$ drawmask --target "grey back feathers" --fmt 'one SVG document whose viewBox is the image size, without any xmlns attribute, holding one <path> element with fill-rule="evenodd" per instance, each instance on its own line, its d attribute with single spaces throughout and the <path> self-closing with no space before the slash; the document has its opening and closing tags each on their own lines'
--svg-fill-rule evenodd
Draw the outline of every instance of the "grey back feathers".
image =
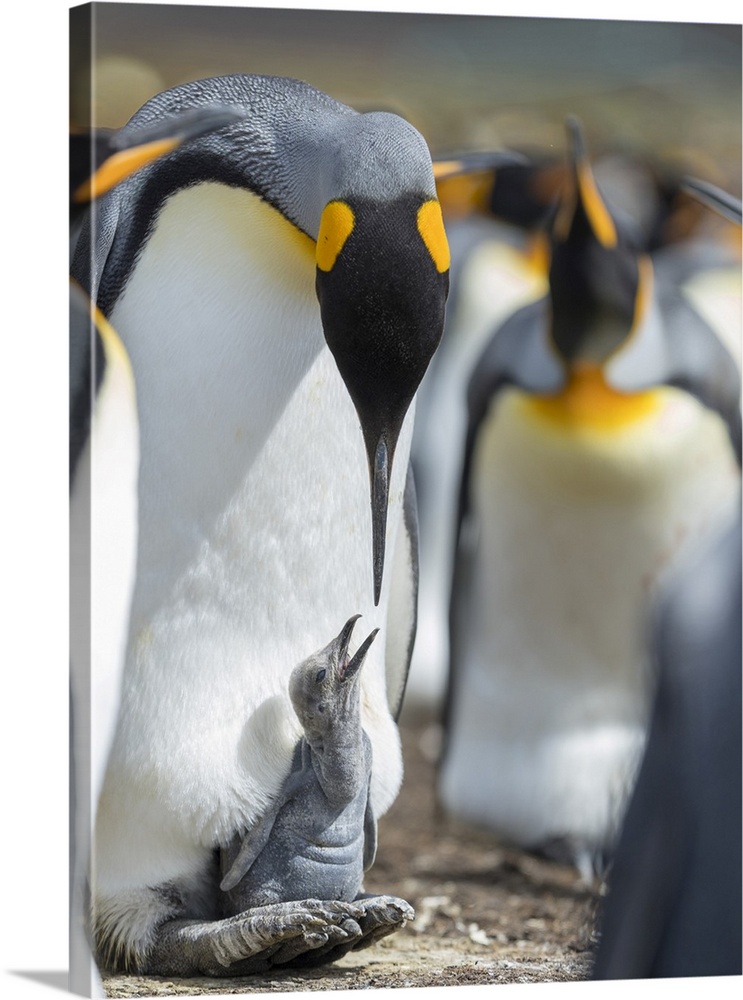
<svg viewBox="0 0 743 1000">
<path fill-rule="evenodd" d="M 240 169 L 253 187 L 310 236 L 317 236 L 317 206 L 323 207 L 331 197 L 354 195 L 388 201 L 418 186 L 422 193 L 435 194 L 431 169 L 418 154 L 426 145 L 421 135 L 403 118 L 383 111 L 362 114 L 305 83 L 290 78 L 235 75 L 195 81 L 157 95 L 132 118 L 123 133 L 169 114 L 212 101 L 239 109 L 246 116 L 240 124 L 204 139 L 202 150 L 232 151 Z M 362 161 L 368 168 L 361 174 L 356 167 Z"/>
</svg>

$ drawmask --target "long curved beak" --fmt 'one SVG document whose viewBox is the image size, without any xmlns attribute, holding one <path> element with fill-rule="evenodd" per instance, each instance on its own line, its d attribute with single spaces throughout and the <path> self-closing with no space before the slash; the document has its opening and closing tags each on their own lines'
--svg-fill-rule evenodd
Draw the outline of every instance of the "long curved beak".
<svg viewBox="0 0 743 1000">
<path fill-rule="evenodd" d="M 379 604 L 385 559 L 386 537 L 386 529 L 392 459 L 385 438 L 380 436 L 373 454 L 369 454 L 372 531 L 372 551 L 375 606 Z"/>
<path fill-rule="evenodd" d="M 571 164 L 574 175 L 577 198 L 595 239 L 605 248 L 612 248 L 617 246 L 617 234 L 614 222 L 598 190 L 588 155 L 586 144 L 581 124 L 577 117 L 571 115 L 566 118 L 566 128 L 571 149 Z"/>
<path fill-rule="evenodd" d="M 682 189 L 702 204 L 712 209 L 725 218 L 739 225 L 743 222 L 743 207 L 740 199 L 712 184 L 703 180 L 689 176 L 685 178 L 682 184 Z"/>
</svg>

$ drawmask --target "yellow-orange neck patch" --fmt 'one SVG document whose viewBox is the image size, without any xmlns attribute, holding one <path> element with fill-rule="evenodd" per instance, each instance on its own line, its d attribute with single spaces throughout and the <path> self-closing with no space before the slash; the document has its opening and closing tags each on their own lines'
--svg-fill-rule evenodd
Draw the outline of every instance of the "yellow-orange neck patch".
<svg viewBox="0 0 743 1000">
<path fill-rule="evenodd" d="M 326 205 L 321 218 L 316 247 L 316 262 L 319 269 L 328 272 L 332 269 L 346 241 L 353 230 L 355 223 L 354 213 L 348 204 L 342 201 L 331 201 Z"/>
<path fill-rule="evenodd" d="M 575 364 L 569 374 L 567 384 L 559 393 L 548 396 L 533 396 L 528 399 L 528 409 L 535 415 L 566 430 L 592 429 L 605 432 L 618 431 L 637 421 L 644 419 L 654 412 L 660 404 L 657 392 L 653 389 L 634 393 L 623 393 L 616 390 L 607 383 L 600 365 L 584 362 Z"/>
<path fill-rule="evenodd" d="M 546 280 L 549 271 L 551 256 L 549 241 L 547 235 L 543 232 L 538 231 L 531 236 L 526 246 L 524 253 L 525 260 L 530 271 Z"/>
<path fill-rule="evenodd" d="M 438 271 L 442 273 L 447 271 L 450 266 L 450 253 L 444 225 L 441 207 L 437 199 L 425 201 L 420 207 L 417 214 L 417 225 L 418 231 Z"/>
</svg>

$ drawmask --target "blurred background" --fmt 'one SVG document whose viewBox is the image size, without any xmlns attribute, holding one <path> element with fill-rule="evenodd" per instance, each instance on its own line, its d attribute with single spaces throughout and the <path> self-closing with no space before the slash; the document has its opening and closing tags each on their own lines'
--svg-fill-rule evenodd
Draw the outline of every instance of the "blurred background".
<svg viewBox="0 0 743 1000">
<path fill-rule="evenodd" d="M 425 135 L 434 155 L 452 150 L 510 146 L 562 151 L 564 143 L 563 119 L 568 112 L 580 115 L 593 149 L 610 142 L 672 159 L 741 195 L 741 25 L 438 14 L 104 3 L 92 4 L 94 43 L 90 59 L 84 33 L 74 31 L 71 38 L 71 118 L 75 123 L 119 127 L 149 96 L 190 79 L 232 73 L 263 73 L 299 77 L 358 109 L 384 108 L 405 115 Z"/>
</svg>

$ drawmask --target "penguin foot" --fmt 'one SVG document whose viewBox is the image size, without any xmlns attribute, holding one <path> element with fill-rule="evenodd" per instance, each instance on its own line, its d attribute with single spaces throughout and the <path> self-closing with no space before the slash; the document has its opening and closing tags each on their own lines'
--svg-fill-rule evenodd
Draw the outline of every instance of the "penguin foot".
<svg viewBox="0 0 743 1000">
<path fill-rule="evenodd" d="M 404 899 L 385 895 L 361 894 L 352 905 L 363 908 L 361 915 L 355 917 L 358 927 L 358 933 L 335 945 L 331 941 L 313 951 L 308 950 L 287 963 L 290 968 L 310 968 L 334 962 L 352 950 L 359 950 L 369 947 L 382 938 L 403 927 L 409 921 L 415 919 L 415 911 Z"/>
<path fill-rule="evenodd" d="M 531 853 L 563 865 L 569 865 L 577 869 L 585 883 L 590 883 L 597 879 L 601 880 L 605 878 L 611 853 L 606 849 L 579 837 L 564 835 L 546 839 L 531 847 Z"/>
<path fill-rule="evenodd" d="M 202 975 L 217 977 L 249 975 L 264 972 L 276 965 L 295 961 L 317 950 L 325 951 L 343 946 L 345 942 L 356 942 L 363 935 L 358 921 L 364 917 L 364 907 L 356 903 L 339 903 L 309 899 L 303 901 L 272 904 L 254 908 L 236 916 L 214 921 L 179 919 L 167 921 L 160 926 L 157 937 L 140 969 L 144 974 L 188 977 Z"/>
<path fill-rule="evenodd" d="M 355 950 L 366 948 L 372 945 L 382 938 L 404 927 L 407 922 L 415 919 L 415 912 L 412 906 L 401 898 L 385 895 L 364 894 L 356 899 L 356 903 L 364 906 L 364 913 L 359 922 L 362 929 L 362 938 L 353 946 Z"/>
</svg>

